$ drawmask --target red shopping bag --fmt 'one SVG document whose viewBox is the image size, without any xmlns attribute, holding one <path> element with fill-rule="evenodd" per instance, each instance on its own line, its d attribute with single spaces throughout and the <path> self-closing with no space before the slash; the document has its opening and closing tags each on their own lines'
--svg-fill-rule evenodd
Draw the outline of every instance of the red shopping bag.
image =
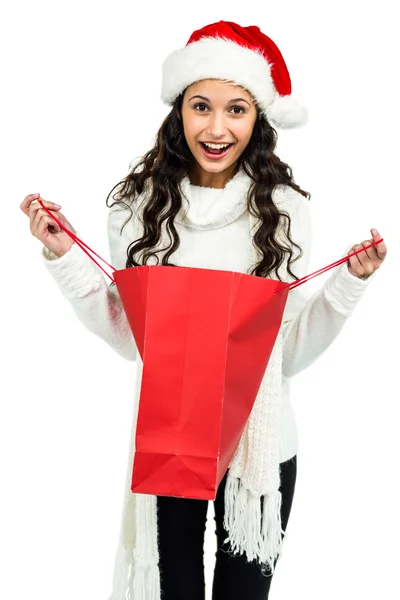
<svg viewBox="0 0 400 600">
<path fill-rule="evenodd" d="M 153 494 L 194 498 L 212 499 L 230 462 L 250 414 L 280 326 L 288 291 L 287 284 L 238 273 L 182 267 L 156 267 L 150 266 L 114 272 L 115 281 L 143 362 L 143 368 L 131 491 Z"/>
<path fill-rule="evenodd" d="M 137 493 L 214 500 L 219 485 L 232 458 L 251 412 L 280 327 L 289 291 L 316 276 L 348 260 L 347 256 L 291 284 L 234 272 L 184 267 L 147 266 L 117 270 L 102 259 L 113 271 L 114 280 L 86 250 L 98 255 L 61 224 L 53 213 L 49 213 L 116 285 L 143 364 L 132 476 L 131 491 Z"/>
</svg>

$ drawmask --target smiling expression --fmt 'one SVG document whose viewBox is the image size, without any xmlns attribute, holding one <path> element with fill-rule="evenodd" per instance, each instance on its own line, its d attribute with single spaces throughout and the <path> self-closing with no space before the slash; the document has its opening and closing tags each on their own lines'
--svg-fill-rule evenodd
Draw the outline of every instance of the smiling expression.
<svg viewBox="0 0 400 600">
<path fill-rule="evenodd" d="M 194 83 L 185 90 L 182 107 L 182 115 L 184 134 L 188 145 L 196 161 L 191 176 L 192 182 L 201 185 L 215 184 L 210 187 L 223 187 L 224 183 L 235 174 L 238 159 L 249 143 L 257 116 L 257 109 L 250 93 L 240 86 L 234 85 L 224 81 L 209 79 Z"/>
</svg>

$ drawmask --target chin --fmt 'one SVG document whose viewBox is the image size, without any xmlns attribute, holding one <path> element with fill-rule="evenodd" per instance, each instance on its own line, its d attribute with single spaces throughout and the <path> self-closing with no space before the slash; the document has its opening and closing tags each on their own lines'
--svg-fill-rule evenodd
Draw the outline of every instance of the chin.
<svg viewBox="0 0 400 600">
<path fill-rule="evenodd" d="M 209 173 L 220 173 L 225 171 L 230 167 L 231 167 L 233 163 L 229 163 L 225 165 L 220 164 L 210 165 L 202 163 L 200 163 L 200 165 L 203 169 L 205 171 Z"/>
</svg>

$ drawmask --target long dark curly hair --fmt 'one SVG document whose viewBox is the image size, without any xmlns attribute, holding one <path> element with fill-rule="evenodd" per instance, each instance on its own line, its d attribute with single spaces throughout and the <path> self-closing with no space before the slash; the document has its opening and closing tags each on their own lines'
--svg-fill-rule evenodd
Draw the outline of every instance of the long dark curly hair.
<svg viewBox="0 0 400 600">
<path fill-rule="evenodd" d="M 190 172 L 195 160 L 187 144 L 184 134 L 181 112 L 183 97 L 183 92 L 175 101 L 169 113 L 164 120 L 157 134 L 154 147 L 145 154 L 122 181 L 115 185 L 107 196 L 106 205 L 110 208 L 117 204 L 129 209 L 131 214 L 121 227 L 121 231 L 133 215 L 132 206 L 144 191 L 149 190 L 149 195 L 142 208 L 143 232 L 142 237 L 132 241 L 127 248 L 126 268 L 134 267 L 147 264 L 150 257 L 155 257 L 156 264 L 160 264 L 159 251 L 164 251 L 161 261 L 162 265 L 176 266 L 168 261 L 180 244 L 179 236 L 174 225 L 174 219 L 181 208 L 182 202 L 180 185 L 184 177 Z M 279 211 L 272 199 L 272 193 L 276 185 L 286 184 L 306 197 L 310 200 L 311 194 L 301 189 L 293 180 L 292 169 L 274 154 L 277 142 L 277 132 L 257 107 L 257 117 L 250 141 L 238 161 L 238 168 L 242 167 L 252 181 L 248 194 L 248 209 L 261 223 L 253 238 L 253 243 L 260 252 L 262 258 L 250 274 L 265 278 L 274 274 L 282 281 L 277 271 L 288 253 L 287 271 L 293 278 L 298 279 L 290 268 L 294 261 L 302 256 L 302 249 L 290 239 L 291 218 L 287 213 Z M 275 237 L 282 218 L 286 220 L 285 233 L 289 244 L 280 244 Z M 164 221 L 169 240 L 169 247 L 160 249 L 155 248 L 159 242 Z M 301 253 L 293 260 L 293 246 Z M 109 204 L 110 195 L 115 202 Z M 140 264 L 136 259 L 140 253 Z"/>
</svg>

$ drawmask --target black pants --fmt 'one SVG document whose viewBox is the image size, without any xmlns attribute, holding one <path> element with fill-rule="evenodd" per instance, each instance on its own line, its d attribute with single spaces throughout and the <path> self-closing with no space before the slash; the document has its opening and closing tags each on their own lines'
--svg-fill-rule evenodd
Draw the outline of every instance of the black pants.
<svg viewBox="0 0 400 600">
<path fill-rule="evenodd" d="M 162 600 L 205 600 L 204 546 L 208 501 L 167 497 L 157 497 L 160 567 Z M 216 527 L 217 547 L 212 596 L 213 600 L 268 600 L 272 576 L 263 576 L 256 561 L 248 562 L 246 555 L 234 556 L 228 554 L 229 544 L 223 544 L 228 534 L 223 526 L 224 514 L 224 496 L 227 472 L 218 489 L 214 505 Z M 282 506 L 281 510 L 282 528 L 286 529 L 294 495 L 297 467 L 297 456 L 281 464 L 281 480 Z"/>
</svg>

